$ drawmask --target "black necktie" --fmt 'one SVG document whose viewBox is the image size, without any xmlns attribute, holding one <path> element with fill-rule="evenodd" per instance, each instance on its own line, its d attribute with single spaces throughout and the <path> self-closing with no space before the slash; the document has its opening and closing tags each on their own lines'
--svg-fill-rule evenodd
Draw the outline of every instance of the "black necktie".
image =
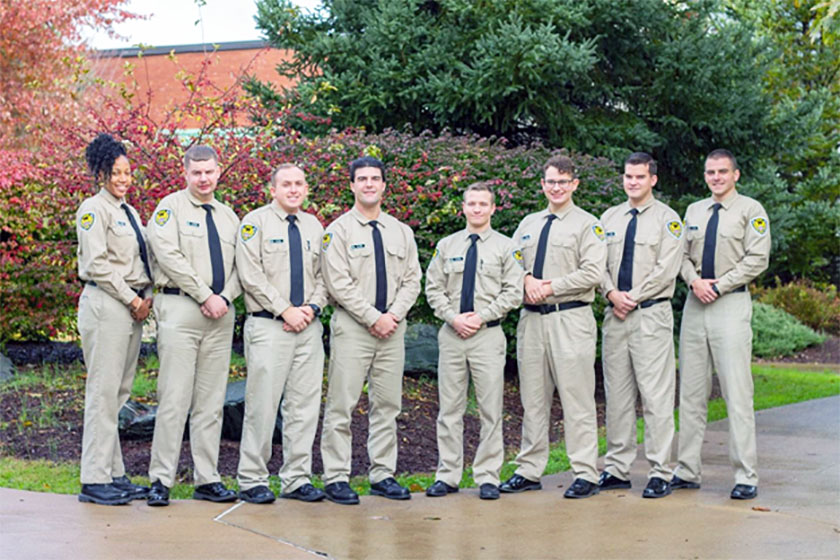
<svg viewBox="0 0 840 560">
<path fill-rule="evenodd" d="M 220 294 L 223 290 L 225 281 L 224 274 L 224 267 L 222 251 L 219 235 L 212 215 L 213 207 L 211 204 L 203 204 L 202 207 L 206 212 L 206 224 L 208 232 L 208 239 L 211 262 L 212 276 L 212 284 L 211 288 L 214 294 Z"/>
<path fill-rule="evenodd" d="M 543 275 L 543 268 L 547 250 L 547 246 L 550 228 L 556 216 L 553 214 L 548 214 L 546 217 L 546 222 L 541 231 L 538 243 L 536 256 L 533 269 L 532 276 L 537 279 L 542 279 Z"/>
<path fill-rule="evenodd" d="M 121 207 L 125 212 L 128 218 L 129 222 L 135 233 L 138 242 L 140 255 L 146 273 L 150 280 L 153 280 L 149 264 L 146 244 L 138 225 L 127 204 L 123 203 L 122 202 Z"/>
<path fill-rule="evenodd" d="M 302 245 L 299 228 L 296 224 L 297 217 L 289 214 L 287 218 L 289 222 L 288 230 L 291 278 L 290 301 L 293 306 L 298 307 L 302 305 L 304 300 L 304 281 L 303 268 Z"/>
<path fill-rule="evenodd" d="M 378 229 L 378 222 L 372 219 L 369 223 L 372 228 L 372 233 L 375 258 L 376 280 L 376 295 L 375 308 L 382 313 L 387 312 L 387 286 L 386 267 L 383 242 L 381 233 Z"/>
<path fill-rule="evenodd" d="M 465 313 L 474 311 L 474 302 L 475 282 L 477 263 L 477 241 L 480 236 L 474 233 L 469 235 L 471 244 L 467 252 L 462 281 L 462 286 L 460 302 L 460 313 Z"/>
<path fill-rule="evenodd" d="M 713 212 L 707 223 L 705 235 L 702 260 L 701 275 L 701 279 L 715 279 L 715 261 L 716 241 L 719 218 L 719 210 L 722 206 L 720 202 L 713 205 Z"/>
<path fill-rule="evenodd" d="M 618 290 L 626 292 L 632 288 L 633 265 L 635 242 L 635 236 L 636 234 L 638 209 L 634 208 L 630 210 L 632 217 L 627 226 L 624 240 L 623 251 L 618 277 Z"/>
</svg>

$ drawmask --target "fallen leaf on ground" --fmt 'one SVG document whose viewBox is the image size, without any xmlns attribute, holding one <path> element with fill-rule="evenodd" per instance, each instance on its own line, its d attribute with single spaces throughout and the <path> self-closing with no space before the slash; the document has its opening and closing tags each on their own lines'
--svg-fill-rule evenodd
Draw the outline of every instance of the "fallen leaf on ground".
<svg viewBox="0 0 840 560">
<path fill-rule="evenodd" d="M 771 509 L 766 507 L 760 506 L 753 506 L 751 509 L 754 511 L 765 512 L 769 512 L 772 510 Z"/>
</svg>

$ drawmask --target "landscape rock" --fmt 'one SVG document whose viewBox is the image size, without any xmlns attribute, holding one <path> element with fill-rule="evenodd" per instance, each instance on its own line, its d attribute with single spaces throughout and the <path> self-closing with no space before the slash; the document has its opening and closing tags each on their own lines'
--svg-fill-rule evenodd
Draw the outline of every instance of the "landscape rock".
<svg viewBox="0 0 840 560">
<path fill-rule="evenodd" d="M 404 371 L 410 373 L 423 373 L 427 372 L 436 374 L 439 354 L 437 336 L 439 328 L 433 325 L 420 323 L 408 324 L 405 335 L 405 360 Z"/>
</svg>

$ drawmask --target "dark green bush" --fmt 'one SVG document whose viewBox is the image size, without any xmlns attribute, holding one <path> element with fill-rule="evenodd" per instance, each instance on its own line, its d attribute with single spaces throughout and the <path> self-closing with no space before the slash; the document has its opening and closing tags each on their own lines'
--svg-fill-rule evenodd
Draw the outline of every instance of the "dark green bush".
<svg viewBox="0 0 840 560">
<path fill-rule="evenodd" d="M 753 333 L 753 356 L 768 358 L 788 356 L 811 345 L 822 343 L 825 337 L 799 321 L 791 314 L 766 303 L 754 302 L 753 307 L 752 325 Z"/>
</svg>

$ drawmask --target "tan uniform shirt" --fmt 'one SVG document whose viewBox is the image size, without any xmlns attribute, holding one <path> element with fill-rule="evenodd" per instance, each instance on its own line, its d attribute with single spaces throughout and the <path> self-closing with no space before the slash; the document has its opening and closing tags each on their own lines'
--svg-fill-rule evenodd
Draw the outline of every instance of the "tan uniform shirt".
<svg viewBox="0 0 840 560">
<path fill-rule="evenodd" d="M 553 295 L 545 299 L 544 304 L 552 304 L 573 301 L 593 302 L 595 294 L 595 287 L 600 285 L 604 272 L 607 252 L 603 227 L 594 216 L 572 204 L 558 215 L 551 227 L 548 242 L 543 271 L 543 279 L 551 279 Z M 532 273 L 536 256 L 538 241 L 549 211 L 547 209 L 524 217 L 514 234 L 513 240 L 521 248 L 525 273 Z"/>
<path fill-rule="evenodd" d="M 267 311 L 276 317 L 290 307 L 291 271 L 288 230 L 290 223 L 287 219 L 288 213 L 275 201 L 246 215 L 242 221 L 236 247 L 236 263 L 237 273 L 245 293 L 245 304 L 248 312 Z M 327 293 L 321 272 L 320 251 L 324 229 L 315 216 L 299 210 L 296 223 L 300 232 L 302 248 L 304 287 L 304 304 L 314 304 L 323 309 L 327 303 Z"/>
<path fill-rule="evenodd" d="M 112 297 L 128 306 L 137 296 L 135 289 L 142 289 L 151 284 L 151 279 L 147 276 L 140 254 L 139 246 L 135 231 L 121 205 L 125 200 L 116 198 L 104 188 L 98 194 L 83 201 L 77 212 L 76 225 L 78 244 L 78 269 L 80 278 L 86 282 L 93 282 Z M 145 237 L 145 232 L 139 216 L 135 210 L 129 207 L 141 232 Z"/>
<path fill-rule="evenodd" d="M 723 201 L 719 214 L 715 258 L 715 278 L 719 280 L 716 286 L 722 295 L 749 283 L 768 267 L 771 244 L 769 220 L 763 206 L 755 200 L 735 192 Z M 689 205 L 685 217 L 686 241 L 683 256 L 681 276 L 689 287 L 693 281 L 701 277 L 702 262 L 706 228 L 713 211 L 714 199 L 708 198 Z"/>
<path fill-rule="evenodd" d="M 199 201 L 185 189 L 166 196 L 158 204 L 148 228 L 149 241 L 154 250 L 157 267 L 154 272 L 156 287 L 179 288 L 200 304 L 213 294 L 211 287 L 213 278 L 207 228 L 207 213 Z M 242 292 L 234 265 L 235 245 L 239 227 L 239 219 L 229 207 L 213 199 L 210 203 L 213 207 L 213 219 L 221 241 L 225 278 L 224 290 L 219 294 L 231 302 Z"/>
<path fill-rule="evenodd" d="M 640 303 L 652 299 L 669 298 L 673 296 L 676 280 L 682 261 L 683 239 L 682 223 L 677 213 L 665 204 L 652 198 L 647 204 L 638 208 L 632 274 L 632 288 L 628 293 L 630 298 Z M 607 265 L 601 286 L 604 297 L 611 291 L 617 289 L 619 272 L 623 255 L 626 230 L 632 217 L 629 201 L 606 210 L 602 217 L 602 223 L 605 230 L 608 252 Z"/>
<path fill-rule="evenodd" d="M 521 257 L 511 239 L 489 228 L 480 234 L 477 243 L 477 258 L 474 299 L 474 308 L 484 323 L 498 319 L 503 319 L 505 314 L 522 304 L 524 271 L 520 263 Z M 439 242 L 427 270 L 426 294 L 428 303 L 433 309 L 436 316 L 450 324 L 456 315 L 460 314 L 460 302 L 466 256 L 471 243 L 469 231 L 465 229 L 447 237 Z"/>
<path fill-rule="evenodd" d="M 373 326 L 382 314 L 375 308 L 376 290 L 376 271 L 372 229 L 368 220 L 354 207 L 329 225 L 323 239 L 322 271 L 330 296 L 358 322 L 367 327 Z M 413 231 L 406 225 L 383 212 L 377 220 L 379 229 L 382 235 L 385 254 L 387 277 L 387 308 L 400 322 L 404 319 L 420 292 L 421 271 Z"/>
</svg>

